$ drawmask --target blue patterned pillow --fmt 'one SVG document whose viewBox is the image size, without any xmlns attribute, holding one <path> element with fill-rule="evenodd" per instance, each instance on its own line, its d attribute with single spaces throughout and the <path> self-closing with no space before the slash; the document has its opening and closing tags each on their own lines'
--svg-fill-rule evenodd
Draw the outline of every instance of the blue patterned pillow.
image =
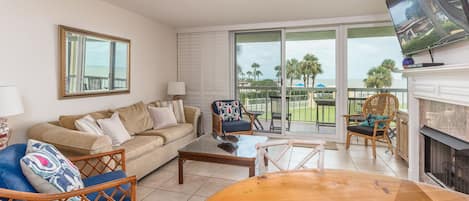
<svg viewBox="0 0 469 201">
<path fill-rule="evenodd" d="M 373 127 L 374 127 L 375 121 L 378 120 L 387 120 L 388 118 L 388 116 L 375 115 L 369 114 L 367 117 L 367 119 L 359 124 L 360 126 Z M 385 127 L 385 123 L 384 122 L 380 122 L 378 125 L 379 130 L 380 129 L 383 129 Z"/>
<path fill-rule="evenodd" d="M 23 173 L 34 188 L 41 193 L 55 193 L 68 192 L 83 188 L 84 185 L 80 175 L 80 172 L 76 166 L 56 149 L 53 145 L 34 140 L 29 140 L 25 156 L 21 160 L 21 166 Z M 71 201 L 80 200 L 78 197 L 70 198 Z"/>
<path fill-rule="evenodd" d="M 218 114 L 222 117 L 223 121 L 234 121 L 241 120 L 240 108 L 240 104 L 239 101 L 235 100 L 236 101 L 226 102 L 220 101 L 216 102 L 216 105 L 218 110 Z"/>
</svg>

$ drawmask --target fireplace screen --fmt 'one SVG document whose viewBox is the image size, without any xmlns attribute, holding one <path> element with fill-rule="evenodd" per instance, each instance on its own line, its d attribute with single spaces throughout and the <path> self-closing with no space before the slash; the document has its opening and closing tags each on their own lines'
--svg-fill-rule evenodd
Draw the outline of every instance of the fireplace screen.
<svg viewBox="0 0 469 201">
<path fill-rule="evenodd" d="M 425 161 L 424 166 L 425 174 L 444 187 L 449 188 L 462 193 L 469 193 L 469 149 L 460 149 L 469 146 L 469 143 L 464 142 L 435 130 L 429 130 L 435 132 L 429 136 L 425 131 L 425 129 L 421 129 L 422 133 L 425 137 Z"/>
</svg>

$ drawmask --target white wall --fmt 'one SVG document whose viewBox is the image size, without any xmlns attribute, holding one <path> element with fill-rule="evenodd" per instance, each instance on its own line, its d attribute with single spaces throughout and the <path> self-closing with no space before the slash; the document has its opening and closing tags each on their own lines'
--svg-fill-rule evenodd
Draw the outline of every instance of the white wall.
<svg viewBox="0 0 469 201">
<path fill-rule="evenodd" d="M 177 52 L 176 33 L 173 28 L 157 23 L 139 15 L 98 0 L 0 0 L 0 83 L 16 84 L 23 97 L 25 110 L 24 114 L 9 118 L 10 124 L 14 131 L 11 142 L 24 142 L 26 138 L 26 130 L 34 124 L 41 122 L 55 120 L 62 114 L 79 114 L 92 111 L 123 106 L 142 100 L 148 102 L 156 99 L 165 98 L 167 82 L 177 79 Z M 131 94 L 66 100 L 58 100 L 59 75 L 58 28 L 56 28 L 60 24 L 131 39 Z"/>
<path fill-rule="evenodd" d="M 464 41 L 458 42 L 441 47 L 435 48 L 432 52 L 434 57 L 434 61 L 437 62 L 442 62 L 446 64 L 444 65 L 459 64 L 469 64 L 469 39 L 468 41 Z M 431 59 L 428 53 L 429 52 L 423 52 L 413 57 L 416 63 L 427 62 L 431 62 Z"/>
</svg>

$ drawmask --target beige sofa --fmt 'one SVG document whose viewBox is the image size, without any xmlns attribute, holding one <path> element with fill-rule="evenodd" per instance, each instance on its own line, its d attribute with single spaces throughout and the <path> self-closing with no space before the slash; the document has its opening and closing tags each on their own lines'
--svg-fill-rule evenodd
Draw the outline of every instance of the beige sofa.
<svg viewBox="0 0 469 201">
<path fill-rule="evenodd" d="M 139 129 L 143 131 L 133 134 L 132 139 L 119 146 L 112 146 L 110 137 L 104 135 L 100 136 L 82 132 L 74 129 L 73 121 L 85 115 L 77 115 L 61 116 L 57 122 L 40 123 L 32 127 L 28 130 L 28 137 L 34 139 L 53 144 L 67 156 L 75 156 L 99 153 L 115 149 L 125 149 L 126 159 L 126 166 L 128 175 L 136 175 L 138 179 L 143 177 L 172 159 L 177 156 L 177 150 L 191 142 L 196 138 L 197 125 L 197 121 L 200 115 L 200 109 L 188 106 L 184 106 L 185 119 L 186 123 L 180 123 L 176 126 L 157 130 L 149 129 Z M 89 114 L 97 119 L 105 118 L 111 115 L 113 111 L 100 111 Z M 127 130 L 131 128 L 135 130 L 135 126 L 140 125 L 141 119 L 132 125 L 130 121 L 124 122 L 121 112 L 119 113 Z M 128 107 L 136 118 L 145 117 L 144 112 L 132 109 L 136 104 Z"/>
</svg>

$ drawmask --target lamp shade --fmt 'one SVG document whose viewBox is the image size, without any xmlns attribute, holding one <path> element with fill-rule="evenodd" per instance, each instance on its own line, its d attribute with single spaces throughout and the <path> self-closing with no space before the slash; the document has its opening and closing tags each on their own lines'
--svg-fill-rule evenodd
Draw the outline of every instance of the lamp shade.
<svg viewBox="0 0 469 201">
<path fill-rule="evenodd" d="M 167 92 L 168 90 L 168 95 L 185 95 L 185 83 L 183 82 L 169 82 Z"/>
<path fill-rule="evenodd" d="M 16 86 L 9 85 L 5 86 L 0 85 L 0 117 L 6 117 L 15 115 L 23 113 L 24 111 L 22 103 L 21 98 L 17 89 Z"/>
</svg>

